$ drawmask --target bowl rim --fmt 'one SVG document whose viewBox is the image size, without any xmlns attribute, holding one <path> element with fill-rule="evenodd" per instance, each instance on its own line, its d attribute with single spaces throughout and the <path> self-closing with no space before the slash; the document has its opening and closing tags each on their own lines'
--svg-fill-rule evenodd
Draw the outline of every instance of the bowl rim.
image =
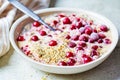
<svg viewBox="0 0 120 80">
<path fill-rule="evenodd" d="M 25 58 L 31 62 L 36 64 L 48 67 L 61 68 L 75 68 L 87 66 L 97 62 L 100 60 L 104 59 L 104 57 L 109 56 L 112 52 L 116 46 L 118 42 L 119 37 L 117 28 L 115 26 L 112 22 L 105 17 L 97 13 L 86 10 L 81 9 L 77 8 L 49 8 L 45 9 L 41 9 L 34 12 L 38 14 L 49 12 L 53 11 L 51 12 L 58 11 L 70 11 L 77 12 L 81 12 L 81 11 L 86 13 L 89 14 L 96 16 L 100 16 L 98 17 L 102 18 L 112 26 L 114 27 L 114 30 L 116 34 L 116 36 L 115 34 L 116 38 L 114 42 L 114 45 L 111 46 L 111 49 L 110 49 L 99 58 L 95 60 L 88 63 L 79 65 L 71 66 L 63 66 L 51 65 L 38 62 L 30 58 L 23 53 L 17 46 L 14 40 L 14 33 L 17 26 L 21 21 L 29 17 L 30 16 L 25 15 L 16 20 L 13 24 L 10 31 L 10 38 L 9 36 L 10 40 L 10 41 L 13 47 L 17 52 L 18 53 Z"/>
</svg>

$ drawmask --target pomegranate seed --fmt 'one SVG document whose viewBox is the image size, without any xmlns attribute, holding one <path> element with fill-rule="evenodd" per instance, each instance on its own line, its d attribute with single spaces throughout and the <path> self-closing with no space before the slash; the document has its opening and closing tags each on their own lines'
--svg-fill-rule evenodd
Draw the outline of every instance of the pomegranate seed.
<svg viewBox="0 0 120 80">
<path fill-rule="evenodd" d="M 101 48 L 103 48 L 103 46 L 98 46 Z"/>
<path fill-rule="evenodd" d="M 68 59 L 70 60 L 66 63 L 70 66 L 72 66 L 77 62 L 73 59 Z"/>
<path fill-rule="evenodd" d="M 48 37 L 52 37 L 52 35 L 48 35 Z"/>
<path fill-rule="evenodd" d="M 87 22 L 83 20 L 82 22 L 82 26 L 84 27 L 89 24 Z"/>
<path fill-rule="evenodd" d="M 73 42 L 69 42 L 69 44 L 68 44 L 70 48 L 73 48 L 77 45 Z"/>
<path fill-rule="evenodd" d="M 100 28 L 101 31 L 106 32 L 108 31 L 108 29 L 106 25 L 101 25 Z"/>
<path fill-rule="evenodd" d="M 88 27 L 85 29 L 85 33 L 89 35 L 92 33 L 92 28 Z"/>
<path fill-rule="evenodd" d="M 29 55 L 30 53 L 30 51 L 25 52 L 26 55 Z"/>
<path fill-rule="evenodd" d="M 59 22 L 55 20 L 53 22 L 54 26 L 55 25 Z"/>
<path fill-rule="evenodd" d="M 75 16 L 74 15 L 75 21 L 79 22 L 80 20 L 80 18 Z"/>
<path fill-rule="evenodd" d="M 56 46 L 57 44 L 58 43 L 54 40 L 52 40 L 49 42 L 49 46 Z"/>
<path fill-rule="evenodd" d="M 83 27 L 82 22 L 78 22 L 77 24 L 76 22 L 76 28 L 78 28 L 78 29 L 82 27 L 82 25 Z"/>
<path fill-rule="evenodd" d="M 96 41 L 93 39 L 89 39 L 90 44 L 91 43 L 94 43 Z"/>
<path fill-rule="evenodd" d="M 27 47 L 28 47 L 28 45 L 24 46 Z"/>
<path fill-rule="evenodd" d="M 99 39 L 99 35 L 96 33 L 91 33 L 90 38 L 94 40 L 95 41 Z"/>
<path fill-rule="evenodd" d="M 21 49 L 24 53 L 25 51 L 26 53 L 27 49 L 26 47 L 22 47 Z"/>
<path fill-rule="evenodd" d="M 107 44 L 111 44 L 111 40 L 109 39 L 105 39 L 105 43 Z"/>
<path fill-rule="evenodd" d="M 85 47 L 86 47 L 86 43 L 84 41 L 80 41 L 78 45 L 78 46 Z"/>
<path fill-rule="evenodd" d="M 97 45 L 94 45 L 93 44 L 92 49 L 97 50 L 98 48 L 98 46 Z"/>
<path fill-rule="evenodd" d="M 73 14 L 71 15 L 75 17 L 77 15 Z"/>
<path fill-rule="evenodd" d="M 85 63 L 87 63 L 92 61 L 92 58 L 89 56 L 85 54 L 82 55 L 83 61 Z"/>
<path fill-rule="evenodd" d="M 58 15 L 58 17 L 63 18 L 61 17 L 65 17 L 65 15 L 61 13 L 61 14 Z"/>
<path fill-rule="evenodd" d="M 98 39 L 97 41 L 98 43 L 102 43 L 104 41 L 102 39 Z"/>
<path fill-rule="evenodd" d="M 67 63 L 63 61 L 61 61 L 57 64 L 60 66 L 67 66 Z"/>
<path fill-rule="evenodd" d="M 89 23 L 91 26 L 93 24 L 93 20 L 90 20 Z"/>
<path fill-rule="evenodd" d="M 63 24 L 71 24 L 71 22 L 69 18 L 67 17 L 66 16 L 63 20 Z"/>
<path fill-rule="evenodd" d="M 25 41 L 24 36 L 18 36 L 17 41 L 24 41 L 24 39 Z"/>
<path fill-rule="evenodd" d="M 91 55 L 92 57 L 99 54 L 98 53 L 96 50 L 95 51 L 94 49 L 91 53 Z"/>
<path fill-rule="evenodd" d="M 68 35 L 64 38 L 69 39 L 72 37 L 69 35 Z"/>
<path fill-rule="evenodd" d="M 33 26 L 38 27 L 42 24 L 41 23 L 37 21 L 34 21 L 33 24 Z"/>
<path fill-rule="evenodd" d="M 76 29 L 76 26 L 75 25 L 71 25 L 70 29 L 72 30 Z"/>
<path fill-rule="evenodd" d="M 77 35 L 74 36 L 73 35 L 71 39 L 75 41 L 77 41 L 79 38 L 79 36 Z"/>
<path fill-rule="evenodd" d="M 97 33 L 97 30 L 95 29 L 93 29 L 93 32 Z"/>
<path fill-rule="evenodd" d="M 75 55 L 71 52 L 67 52 L 66 55 L 67 58 L 72 57 Z"/>
<path fill-rule="evenodd" d="M 44 35 L 48 34 L 44 31 L 40 31 L 40 35 L 42 36 L 46 36 Z"/>
<path fill-rule="evenodd" d="M 77 21 L 80 21 L 80 18 L 76 18 Z"/>
<path fill-rule="evenodd" d="M 98 34 L 101 39 L 102 37 L 102 39 L 106 37 L 105 35 L 106 34 L 100 33 Z"/>
<path fill-rule="evenodd" d="M 84 50 L 83 47 L 80 46 L 76 48 L 77 52 L 79 50 Z"/>
<path fill-rule="evenodd" d="M 21 47 L 21 51 L 22 50 L 25 48 Z"/>
<path fill-rule="evenodd" d="M 83 35 L 82 34 L 79 38 L 80 41 L 84 41 L 87 42 L 88 41 L 88 37 Z"/>
<path fill-rule="evenodd" d="M 33 36 L 32 36 L 31 40 L 34 41 L 38 41 L 40 39 L 35 35 Z"/>
</svg>

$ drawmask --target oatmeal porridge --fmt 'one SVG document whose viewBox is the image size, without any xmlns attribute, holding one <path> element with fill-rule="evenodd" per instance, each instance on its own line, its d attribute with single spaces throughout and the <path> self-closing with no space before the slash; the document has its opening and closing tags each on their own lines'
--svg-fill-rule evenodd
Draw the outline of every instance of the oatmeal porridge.
<svg viewBox="0 0 120 80">
<path fill-rule="evenodd" d="M 18 45 L 19 47 L 24 53 L 26 55 L 34 60 L 35 60 L 41 63 L 53 65 L 64 66 L 72 66 L 84 64 L 88 63 L 97 59 L 103 55 L 108 49 L 112 42 L 111 30 L 110 30 L 109 26 L 108 26 L 104 24 L 98 23 L 88 16 L 87 17 L 84 15 L 79 15 L 75 13 L 68 14 L 66 13 L 59 13 L 55 14 L 43 17 L 43 18 L 47 24 L 53 27 L 57 31 L 51 31 L 46 27 L 40 23 L 36 21 L 33 22 L 26 25 L 27 31 L 25 31 L 23 30 L 17 38 Z"/>
</svg>

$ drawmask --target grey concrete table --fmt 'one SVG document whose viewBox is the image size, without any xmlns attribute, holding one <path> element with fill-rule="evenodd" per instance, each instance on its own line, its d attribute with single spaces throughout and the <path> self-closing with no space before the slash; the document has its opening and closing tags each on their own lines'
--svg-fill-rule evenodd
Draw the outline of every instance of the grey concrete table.
<svg viewBox="0 0 120 80">
<path fill-rule="evenodd" d="M 95 68 L 93 69 L 82 73 L 70 75 L 63 75 L 51 74 L 40 71 L 34 68 L 33 68 L 26 63 L 20 55 L 16 52 L 14 50 L 11 46 L 11 48 L 7 55 L 4 56 L 0 58 L 0 80 L 42 80 L 45 76 L 46 80 L 120 80 L 120 40 L 116 48 L 107 60 L 106 60 L 101 64 Z M 109 19 L 116 25 L 119 31 L 120 31 L 120 0 L 52 0 L 50 6 L 53 7 L 69 7 L 80 8 L 96 12 L 107 17 Z"/>
</svg>

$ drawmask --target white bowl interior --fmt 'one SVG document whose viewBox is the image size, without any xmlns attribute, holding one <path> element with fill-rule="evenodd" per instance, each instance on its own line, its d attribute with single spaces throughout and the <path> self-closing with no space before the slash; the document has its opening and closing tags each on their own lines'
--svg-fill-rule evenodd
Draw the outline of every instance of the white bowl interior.
<svg viewBox="0 0 120 80">
<path fill-rule="evenodd" d="M 53 8 L 49 9 L 45 9 L 36 11 L 36 13 L 40 15 L 41 17 L 44 16 L 51 15 L 55 13 L 81 13 L 89 15 L 89 16 L 95 20 L 99 20 L 99 22 L 105 24 L 111 29 L 112 33 L 112 46 L 110 46 L 107 52 L 102 56 L 98 59 L 89 63 L 77 66 L 70 66 L 64 67 L 52 65 L 43 64 L 35 61 L 31 59 L 25 55 L 24 54 L 17 46 L 17 42 L 16 39 L 17 37 L 23 29 L 25 25 L 29 23 L 29 22 L 33 22 L 33 20 L 27 16 L 26 15 L 16 21 L 13 25 L 10 32 L 10 40 L 15 50 L 19 53 L 25 58 L 28 59 L 26 60 L 32 64 L 30 65 L 33 65 L 41 70 L 53 73 L 64 74 L 70 74 L 82 72 L 90 69 L 96 66 L 105 60 L 111 53 L 115 47 L 118 41 L 118 32 L 116 28 L 112 23 L 112 22 L 107 19 L 104 17 L 95 13 L 83 10 L 75 9 L 58 8 L 57 8 Z"/>
</svg>

